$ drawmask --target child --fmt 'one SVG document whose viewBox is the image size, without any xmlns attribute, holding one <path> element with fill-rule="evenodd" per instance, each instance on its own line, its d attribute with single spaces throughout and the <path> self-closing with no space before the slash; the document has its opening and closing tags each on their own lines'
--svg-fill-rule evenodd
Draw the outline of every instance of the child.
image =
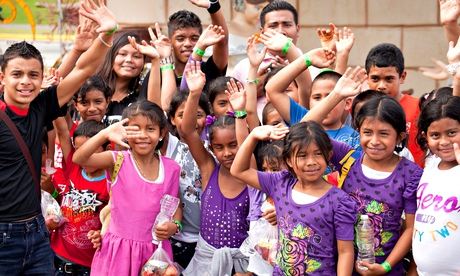
<svg viewBox="0 0 460 276">
<path fill-rule="evenodd" d="M 276 110 L 271 102 L 268 102 L 265 106 L 262 111 L 262 124 L 265 125 L 276 125 L 280 123 L 284 124 L 284 121 L 278 111 Z"/>
<path fill-rule="evenodd" d="M 406 135 L 405 117 L 404 112 L 398 102 L 387 96 L 371 99 L 362 106 L 355 119 L 356 125 L 360 133 L 360 141 L 363 152 L 351 165 L 342 187 L 358 203 L 358 214 L 367 214 L 371 220 L 375 235 L 375 246 L 376 264 L 369 264 L 363 261 L 361 265 L 367 267 L 368 271 L 357 268 L 357 272 L 363 275 L 372 275 L 376 274 L 403 275 L 402 259 L 410 249 L 412 232 L 416 207 L 416 187 L 420 178 L 422 171 L 416 164 L 396 154 L 404 147 Z M 304 119 L 322 120 L 332 107 L 343 98 L 355 95 L 360 91 L 360 85 L 363 80 L 360 76 L 361 70 L 358 66 L 355 70 L 348 69 L 334 90 L 321 104 L 318 109 L 311 110 Z M 332 164 L 341 172 L 344 158 L 352 148 L 347 145 L 332 140 L 333 150 Z M 404 210 L 406 228 L 402 230 L 401 216 Z M 322 112 L 322 116 L 315 116 Z"/>
<path fill-rule="evenodd" d="M 82 6 L 80 13 L 97 23 L 98 37 L 87 51 L 81 55 L 75 67 L 57 86 L 52 86 L 40 92 L 41 85 L 43 80 L 43 62 L 40 52 L 33 46 L 25 42 L 15 43 L 6 50 L 3 56 L 1 81 L 4 86 L 4 93 L 1 98 L 0 107 L 15 124 L 24 140 L 32 156 L 34 172 L 40 172 L 41 162 L 41 140 L 43 127 L 51 122 L 59 115 L 60 107 L 64 106 L 73 96 L 76 87 L 80 87 L 84 80 L 93 75 L 102 61 L 112 41 L 112 36 L 117 24 L 113 15 L 100 0 L 97 5 L 92 1 L 86 1 Z M 6 125 L 0 124 L 0 188 L 0 232 L 9 240 L 0 247 L 0 275 L 43 274 L 50 275 L 54 273 L 53 266 L 53 257 L 48 238 L 49 234 L 45 226 L 40 206 L 39 179 L 32 176 L 32 172 L 15 139 Z"/>
<path fill-rule="evenodd" d="M 438 98 L 428 103 L 421 112 L 418 127 L 418 142 L 423 150 L 428 150 L 440 158 L 435 166 L 426 167 L 417 190 L 417 208 L 413 236 L 413 254 L 419 275 L 456 275 L 460 270 L 460 265 L 458 258 L 460 251 L 458 246 L 459 236 L 456 230 L 460 222 L 458 198 L 460 194 L 460 187 L 457 182 L 460 177 L 460 97 L 451 96 Z"/>
<path fill-rule="evenodd" d="M 190 93 L 185 107 L 183 120 L 180 130 L 180 135 L 188 145 L 200 171 L 203 194 L 201 200 L 201 214 L 200 235 L 194 256 L 183 275 L 223 275 L 232 273 L 232 268 L 237 272 L 246 272 L 247 260 L 238 249 L 247 236 L 249 225 L 246 219 L 249 212 L 249 196 L 247 187 L 245 183 L 234 178 L 229 171 L 238 148 L 237 138 L 235 128 L 235 120 L 243 120 L 225 116 L 218 117 L 209 129 L 210 147 L 218 162 L 213 157 L 204 147 L 199 135 L 195 130 L 198 102 L 206 79 L 200 68 L 200 64 L 195 62 L 189 62 L 186 69 L 186 78 Z"/>
<path fill-rule="evenodd" d="M 232 78 L 235 82 L 239 82 L 237 80 L 231 77 L 226 77 L 222 76 L 217 78 L 210 82 L 207 93 L 209 98 L 209 101 L 211 105 L 213 114 L 218 117 L 228 115 L 228 111 L 233 111 L 230 106 L 230 101 L 229 103 L 228 97 L 225 92 L 227 88 L 227 84 Z"/>
<path fill-rule="evenodd" d="M 157 247 L 152 241 L 152 230 L 155 219 L 160 210 L 160 200 L 163 195 L 167 194 L 177 197 L 180 168 L 175 162 L 165 157 L 159 157 L 156 152 L 161 146 L 163 138 L 166 133 L 166 119 L 161 108 L 157 105 L 147 101 L 141 101 L 130 105 L 124 112 L 122 121 L 112 125 L 97 134 L 82 145 L 74 154 L 73 161 L 81 166 L 112 170 L 119 153 L 124 156 L 122 164 L 117 176 L 111 184 L 111 218 L 108 229 L 102 240 L 101 249 L 96 252 L 90 269 L 94 275 L 139 275 L 141 269 Z M 163 247 L 172 259 L 170 242 L 166 240 L 179 229 L 180 210 L 174 216 L 175 222 L 168 222 L 156 226 L 155 231 L 157 237 L 163 241 Z M 131 150 L 117 152 L 113 151 L 97 152 L 97 149 L 109 140 Z M 128 139 L 127 145 L 123 140 Z"/>
<path fill-rule="evenodd" d="M 244 180 L 253 187 L 261 190 L 274 200 L 277 216 L 279 236 L 279 246 L 274 275 L 350 275 L 353 268 L 353 228 L 356 218 L 356 205 L 346 193 L 328 183 L 322 178 L 332 153 L 332 148 L 329 138 L 319 124 L 312 122 L 296 124 L 289 130 L 282 125 L 274 126 L 263 126 L 255 128 L 241 146 L 230 172 L 236 177 Z M 256 144 L 260 140 L 274 139 L 278 140 L 286 136 L 283 152 L 283 158 L 289 169 L 276 173 L 265 173 L 249 168 L 249 161 Z"/>
<path fill-rule="evenodd" d="M 93 120 L 85 121 L 78 125 L 72 136 L 73 145 L 72 146 L 65 118 L 61 117 L 55 121 L 56 131 L 60 141 L 64 159 L 62 170 L 58 170 L 53 176 L 53 180 L 55 187 L 59 190 L 61 210 L 66 221 L 63 225 L 53 225 L 54 230 L 51 236 L 51 246 L 56 255 L 55 260 L 56 269 L 61 273 L 65 273 L 69 270 L 80 273 L 89 273 L 92 261 L 95 251 L 91 242 L 87 237 L 88 232 L 92 230 L 98 230 L 102 227 L 99 218 L 99 211 L 109 202 L 109 194 L 107 190 L 107 184 L 104 170 L 88 167 L 80 167 L 72 162 L 72 158 L 75 150 L 82 146 L 86 141 L 105 128 L 103 123 Z M 108 143 L 96 149 L 98 153 L 104 151 Z"/>
</svg>

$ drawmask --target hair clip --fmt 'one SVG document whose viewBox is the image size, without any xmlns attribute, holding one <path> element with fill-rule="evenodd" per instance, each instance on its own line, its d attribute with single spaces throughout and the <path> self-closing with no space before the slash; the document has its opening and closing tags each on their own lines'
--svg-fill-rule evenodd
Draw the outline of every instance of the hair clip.
<svg viewBox="0 0 460 276">
<path fill-rule="evenodd" d="M 235 118 L 235 112 L 233 111 L 227 111 L 226 114 L 227 116 Z"/>
<path fill-rule="evenodd" d="M 211 126 L 217 119 L 215 115 L 208 115 L 206 116 L 205 125 L 207 126 Z"/>
</svg>

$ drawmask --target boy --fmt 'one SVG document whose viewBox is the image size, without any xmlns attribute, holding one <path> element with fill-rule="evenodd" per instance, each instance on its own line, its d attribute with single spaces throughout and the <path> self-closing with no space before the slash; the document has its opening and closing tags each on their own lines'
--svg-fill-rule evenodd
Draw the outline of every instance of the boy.
<svg viewBox="0 0 460 276">
<path fill-rule="evenodd" d="M 404 58 L 400 49 L 394 45 L 389 43 L 383 43 L 376 46 L 370 50 L 366 58 L 365 67 L 368 77 L 368 83 L 369 89 L 380 91 L 399 101 L 405 112 L 408 137 L 408 149 L 412 154 L 416 163 L 420 166 L 424 168 L 424 153 L 416 143 L 417 127 L 417 122 L 420 111 L 417 98 L 411 96 L 400 92 L 400 85 L 403 84 L 407 74 L 404 68 Z"/>
<path fill-rule="evenodd" d="M 43 62 L 40 52 L 33 46 L 25 42 L 13 44 L 5 51 L 0 79 L 4 87 L 4 93 L 0 102 L 0 107 L 15 124 L 28 147 L 33 159 L 35 172 L 40 172 L 41 164 L 41 140 L 43 127 L 48 124 L 58 116 L 60 110 L 72 97 L 76 87 L 80 87 L 84 80 L 94 74 L 97 68 L 102 61 L 112 41 L 112 36 L 116 29 L 117 24 L 113 15 L 103 4 L 87 6 L 83 4 L 81 13 L 98 24 L 99 37 L 94 42 L 92 46 L 81 56 L 72 72 L 57 86 L 52 86 L 40 92 L 43 79 Z M 0 248 L 0 275 L 26 275 L 30 274 L 53 275 L 53 254 L 50 247 L 48 232 L 41 214 L 39 180 L 33 178 L 27 162 L 10 130 L 5 123 L 0 123 L 0 232 L 3 238 Z"/>
</svg>

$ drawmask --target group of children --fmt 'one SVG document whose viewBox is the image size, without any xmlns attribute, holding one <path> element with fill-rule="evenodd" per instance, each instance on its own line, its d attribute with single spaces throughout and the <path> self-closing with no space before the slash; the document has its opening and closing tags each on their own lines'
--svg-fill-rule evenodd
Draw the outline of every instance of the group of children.
<svg viewBox="0 0 460 276">
<path fill-rule="evenodd" d="M 190 1 L 209 12 L 212 24 L 203 30 L 199 17 L 190 11 L 180 10 L 169 17 L 167 37 L 156 24 L 150 43 L 142 40 L 134 33 L 117 32 L 116 19 L 102 1 L 84 0 L 80 13 L 88 19 L 78 27 L 75 45 L 45 85 L 43 81 L 43 60 L 35 47 L 25 42 L 13 44 L 3 54 L 1 78 L 4 90 L 0 103 L 0 113 L 6 113 L 24 140 L 33 161 L 32 166 L 12 128 L 3 118 L 0 128 L 0 275 L 137 275 L 155 251 L 161 247 L 184 275 L 264 275 L 248 269 L 253 261 L 240 248 L 261 217 L 278 228 L 278 239 L 272 275 L 457 275 L 460 271 L 458 262 L 459 190 L 454 181 L 460 176 L 460 45 L 460 28 L 445 23 L 450 45 L 448 55 L 454 87 L 434 90 L 419 99 L 401 94 L 400 85 L 406 77 L 403 54 L 395 45 L 383 43 L 370 49 L 363 68 L 347 68 L 347 60 L 355 39 L 352 31 L 346 27 L 340 30 L 333 25 L 317 31 L 323 47 L 304 52 L 296 46 L 299 31 L 297 10 L 288 2 L 279 0 L 268 3 L 260 13 L 261 32 L 248 38 L 247 57 L 236 66 L 231 77 L 225 77 L 228 60 L 228 31 L 219 1 Z M 361 214 L 369 217 L 374 234 L 375 263 L 357 261 L 356 230 Z M 62 221 L 44 220 L 40 206 L 40 188 L 49 192 L 59 202 L 63 217 Z M 170 221 L 154 224 L 164 195 L 180 198 L 180 204 Z M 440 2 L 441 19 L 458 7 L 447 0 Z M 57 170 L 50 176 L 44 168 L 51 151 L 55 157 L 54 164 Z M 204 51 L 212 46 L 214 54 L 203 62 Z M 148 59 L 151 65 L 144 76 L 143 71 Z M 41 171 L 41 180 L 34 176 Z"/>
</svg>

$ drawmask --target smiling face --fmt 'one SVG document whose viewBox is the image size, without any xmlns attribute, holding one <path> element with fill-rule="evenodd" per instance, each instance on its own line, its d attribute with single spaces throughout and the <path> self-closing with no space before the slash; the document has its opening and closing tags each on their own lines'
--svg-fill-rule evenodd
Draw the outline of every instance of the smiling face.
<svg viewBox="0 0 460 276">
<path fill-rule="evenodd" d="M 4 86 L 4 98 L 6 103 L 24 109 L 28 108 L 31 102 L 36 98 L 40 91 L 43 78 L 43 73 L 42 66 L 39 60 L 32 58 L 26 59 L 18 57 L 9 60 L 1 75 L 1 81 Z"/>
<path fill-rule="evenodd" d="M 174 53 L 175 61 L 185 64 L 188 60 L 189 56 L 193 53 L 193 49 L 198 40 L 200 36 L 200 32 L 198 28 L 190 27 L 185 28 L 181 28 L 174 31 L 171 37 L 171 41 Z"/>
<path fill-rule="evenodd" d="M 136 138 L 128 139 L 128 143 L 133 151 L 140 156 L 144 156 L 152 154 L 155 150 L 160 138 L 163 138 L 164 134 L 157 123 L 151 121 L 148 117 L 141 115 L 137 115 L 129 118 L 129 126 L 137 126 L 141 134 L 140 137 Z"/>
<path fill-rule="evenodd" d="M 298 146 L 298 150 L 294 150 L 290 158 L 287 159 L 287 165 L 292 169 L 296 176 L 298 180 L 302 183 L 314 183 L 318 181 L 323 175 L 327 167 L 327 162 L 325 157 L 323 153 L 316 143 L 312 142 L 306 146 L 304 145 Z"/>
<path fill-rule="evenodd" d="M 425 134 L 429 149 L 434 154 L 441 158 L 441 162 L 439 166 L 442 169 L 447 169 L 452 167 L 458 164 L 455 155 L 454 151 L 453 144 L 456 143 L 460 146 L 460 125 L 459 121 L 448 118 L 445 118 L 432 122 L 428 128 L 427 133 Z"/>
<path fill-rule="evenodd" d="M 215 127 L 213 129 L 213 133 L 211 143 L 211 147 L 214 154 L 221 165 L 228 169 L 230 169 L 236 154 L 238 150 L 238 143 L 237 143 L 235 130 L 233 125 L 228 127 L 223 128 Z"/>
<path fill-rule="evenodd" d="M 100 122 L 106 113 L 108 105 L 108 102 L 104 96 L 103 92 L 98 90 L 94 89 L 86 93 L 84 98 L 78 97 L 75 106 L 77 110 L 80 114 L 83 121 L 90 120 L 94 120 Z"/>
<path fill-rule="evenodd" d="M 144 56 L 130 45 L 131 44 L 127 44 L 120 48 L 115 57 L 113 65 L 113 70 L 119 78 L 123 78 L 130 79 L 137 77 L 141 74 L 144 64 Z"/>
</svg>

